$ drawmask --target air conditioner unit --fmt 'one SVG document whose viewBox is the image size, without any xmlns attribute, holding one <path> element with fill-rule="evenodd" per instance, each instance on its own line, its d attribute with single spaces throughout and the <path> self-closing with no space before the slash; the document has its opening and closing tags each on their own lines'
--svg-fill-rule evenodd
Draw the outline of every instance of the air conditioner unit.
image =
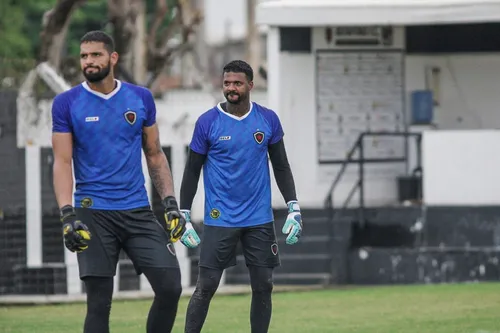
<svg viewBox="0 0 500 333">
<path fill-rule="evenodd" d="M 333 44 L 338 47 L 373 46 L 378 46 L 391 47 L 394 43 L 394 32 L 393 27 L 387 26 L 338 26 L 340 27 L 326 28 L 331 30 L 330 32 Z"/>
</svg>

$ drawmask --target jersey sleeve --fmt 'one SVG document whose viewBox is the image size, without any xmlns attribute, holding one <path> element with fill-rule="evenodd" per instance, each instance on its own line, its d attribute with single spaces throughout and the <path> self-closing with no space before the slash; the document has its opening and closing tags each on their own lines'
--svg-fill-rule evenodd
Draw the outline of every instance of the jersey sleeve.
<svg viewBox="0 0 500 333">
<path fill-rule="evenodd" d="M 72 133 L 72 128 L 70 112 L 70 107 L 69 103 L 64 95 L 59 95 L 54 98 L 52 105 L 52 133 Z"/>
<path fill-rule="evenodd" d="M 278 142 L 283 138 L 284 134 L 284 133 L 280 120 L 278 116 L 275 112 L 271 111 L 270 114 L 271 131 L 272 133 L 269 143 L 270 145 L 274 144 Z"/>
<path fill-rule="evenodd" d="M 208 152 L 209 147 L 208 134 L 208 127 L 207 123 L 203 121 L 203 118 L 199 118 L 196 123 L 191 142 L 190 147 L 193 151 L 199 154 L 206 155 Z"/>
<path fill-rule="evenodd" d="M 144 123 L 144 127 L 149 127 L 155 124 L 156 122 L 156 107 L 154 99 L 152 94 L 148 89 L 144 89 L 143 100 L 146 110 L 146 119 Z"/>
</svg>

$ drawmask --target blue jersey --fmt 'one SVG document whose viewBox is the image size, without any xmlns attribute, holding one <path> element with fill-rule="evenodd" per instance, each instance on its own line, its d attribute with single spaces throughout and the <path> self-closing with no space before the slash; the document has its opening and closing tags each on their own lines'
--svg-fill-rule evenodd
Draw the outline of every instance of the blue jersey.
<svg viewBox="0 0 500 333">
<path fill-rule="evenodd" d="M 97 209 L 110 210 L 124 210 L 147 206 L 149 204 L 142 167 L 142 128 L 154 125 L 156 121 L 156 110 L 153 96 L 147 89 L 118 81 L 114 91 L 107 95 L 91 90 L 85 82 L 55 97 L 52 108 L 53 133 L 71 133 L 73 137 L 73 161 L 75 182 L 75 205 Z"/>
<path fill-rule="evenodd" d="M 255 103 L 251 103 L 250 111 L 244 116 L 240 118 L 226 112 L 218 105 L 200 116 L 196 123 L 190 148 L 195 152 L 207 156 L 203 169 L 205 192 L 205 211 L 204 224 L 213 226 L 234 227 L 254 226 L 274 221 L 271 200 L 271 191 L 270 172 L 268 158 L 268 145 L 276 143 L 281 140 L 284 134 L 278 117 L 275 112 Z"/>
</svg>

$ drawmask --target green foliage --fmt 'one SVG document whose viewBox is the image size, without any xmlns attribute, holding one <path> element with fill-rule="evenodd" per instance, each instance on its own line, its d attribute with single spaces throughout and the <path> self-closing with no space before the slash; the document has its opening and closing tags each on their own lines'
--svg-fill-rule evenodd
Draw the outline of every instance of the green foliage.
<svg viewBox="0 0 500 333">
<path fill-rule="evenodd" d="M 30 58 L 36 58 L 36 54 L 40 44 L 40 37 L 41 27 L 43 15 L 46 11 L 51 9 L 56 4 L 57 0 L 26 0 L 30 2 L 27 6 L 23 6 L 25 18 L 22 32 L 25 37 L 29 39 L 30 51 Z"/>
<path fill-rule="evenodd" d="M 107 0 L 99 0 L 97 1 L 88 1 L 74 12 L 71 19 L 67 39 L 67 49 L 65 50 L 69 56 L 77 56 L 79 53 L 80 39 L 86 32 L 94 30 L 105 30 L 109 32 L 105 25 L 107 21 Z"/>
<path fill-rule="evenodd" d="M 58 0 L 0 0 L 0 66 L 4 67 L 1 71 L 0 78 L 6 75 L 5 71 L 9 68 L 9 73 L 19 70 L 21 74 L 26 72 L 25 64 L 32 64 L 37 55 L 40 45 L 40 36 L 42 20 L 44 13 L 53 8 Z M 64 57 L 77 58 L 79 53 L 80 39 L 86 32 L 93 30 L 104 30 L 112 33 L 112 28 L 108 22 L 107 0 L 86 0 L 83 5 L 75 10 L 71 18 L 65 48 L 61 51 Z M 146 21 L 149 28 L 155 18 L 156 0 L 145 0 L 146 8 Z M 165 18 L 162 28 L 166 28 L 172 20 L 173 14 Z M 178 0 L 167 0 L 168 5 L 172 8 Z M 21 68 L 12 65 L 13 61 L 22 64 Z M 18 60 L 28 60 L 20 62 Z"/>
<path fill-rule="evenodd" d="M 32 0 L 4 0 L 0 2 L 0 57 L 5 58 L 21 58 L 30 57 L 32 53 L 31 50 L 32 40 L 24 33 L 24 25 L 26 21 L 26 8 L 30 8 L 35 2 Z"/>
</svg>

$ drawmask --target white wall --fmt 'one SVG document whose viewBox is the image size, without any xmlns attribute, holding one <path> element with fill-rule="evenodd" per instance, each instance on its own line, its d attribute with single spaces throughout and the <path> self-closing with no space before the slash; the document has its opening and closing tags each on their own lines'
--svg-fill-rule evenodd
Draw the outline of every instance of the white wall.
<svg viewBox="0 0 500 333">
<path fill-rule="evenodd" d="M 500 142 L 500 132 L 493 130 L 455 130 L 445 131 L 426 132 L 423 137 L 423 166 L 425 173 L 423 187 L 425 204 L 430 205 L 449 205 L 453 206 L 468 205 L 478 206 L 483 205 L 500 205 L 500 175 L 498 171 L 500 167 L 500 148 L 489 143 Z"/>
<path fill-rule="evenodd" d="M 319 166 L 317 162 L 316 143 L 315 80 L 315 54 L 280 53 L 276 55 L 271 51 L 273 43 L 278 42 L 277 29 L 271 28 L 268 34 L 269 66 L 270 70 L 269 99 L 271 106 L 277 109 L 282 119 L 287 134 L 285 138 L 289 153 L 289 158 L 294 172 L 300 200 L 303 206 L 317 207 L 321 206 L 338 167 L 330 166 Z M 500 58 L 497 54 L 479 55 L 406 56 L 405 63 L 406 116 L 410 115 L 410 91 L 425 88 L 425 67 L 438 65 L 441 69 L 441 105 L 435 109 L 435 123 L 439 129 L 459 129 L 500 128 L 500 116 L 497 109 L 500 104 L 500 91 L 498 82 L 500 75 Z M 396 178 L 382 178 L 376 170 L 381 166 L 368 167 L 368 175 L 365 192 L 366 204 L 372 205 L 392 204 L 396 202 L 397 194 Z M 341 204 L 357 177 L 357 167 L 352 165 L 349 169 L 334 196 L 336 204 Z M 324 41 L 322 28 L 315 28 L 313 32 L 313 49 L 329 48 Z M 402 28 L 395 31 L 395 42 L 404 45 L 404 36 Z M 357 203 L 355 196 L 353 203 Z"/>
<path fill-rule="evenodd" d="M 425 89 L 425 70 L 429 65 L 441 68 L 440 91 L 441 105 L 435 107 L 434 114 L 436 127 L 440 129 L 465 129 L 500 128 L 500 116 L 498 112 L 498 105 L 500 105 L 500 54 L 460 54 L 458 55 L 450 55 L 422 56 L 412 55 L 406 57 L 406 90 L 408 94 L 407 102 L 410 102 L 409 94 L 413 90 Z"/>
<path fill-rule="evenodd" d="M 316 128 L 316 111 L 315 96 L 316 92 L 315 61 L 315 54 L 280 53 L 276 56 L 271 50 L 275 47 L 273 43 L 279 43 L 277 28 L 271 28 L 268 34 L 268 63 L 270 80 L 268 84 L 270 105 L 278 111 L 285 129 L 285 139 L 300 201 L 302 206 L 313 207 L 322 207 L 329 188 L 340 166 L 324 165 L 320 166 L 318 162 Z M 377 171 L 381 166 L 368 166 L 367 170 L 369 175 L 366 180 L 365 197 L 369 205 L 378 205 L 392 203 L 396 198 L 396 180 L 392 177 L 388 179 L 383 177 Z M 335 193 L 334 200 L 337 205 L 344 201 L 348 192 L 357 179 L 357 166 L 350 166 Z M 313 31 L 313 50 L 330 48 L 324 41 L 324 30 L 316 27 Z M 403 30 L 397 28 L 395 38 L 397 44 L 403 45 Z M 351 203 L 357 204 L 357 195 Z M 274 195 L 275 199 L 279 201 L 279 195 Z M 280 203 L 275 200 L 275 205 Z"/>
</svg>

